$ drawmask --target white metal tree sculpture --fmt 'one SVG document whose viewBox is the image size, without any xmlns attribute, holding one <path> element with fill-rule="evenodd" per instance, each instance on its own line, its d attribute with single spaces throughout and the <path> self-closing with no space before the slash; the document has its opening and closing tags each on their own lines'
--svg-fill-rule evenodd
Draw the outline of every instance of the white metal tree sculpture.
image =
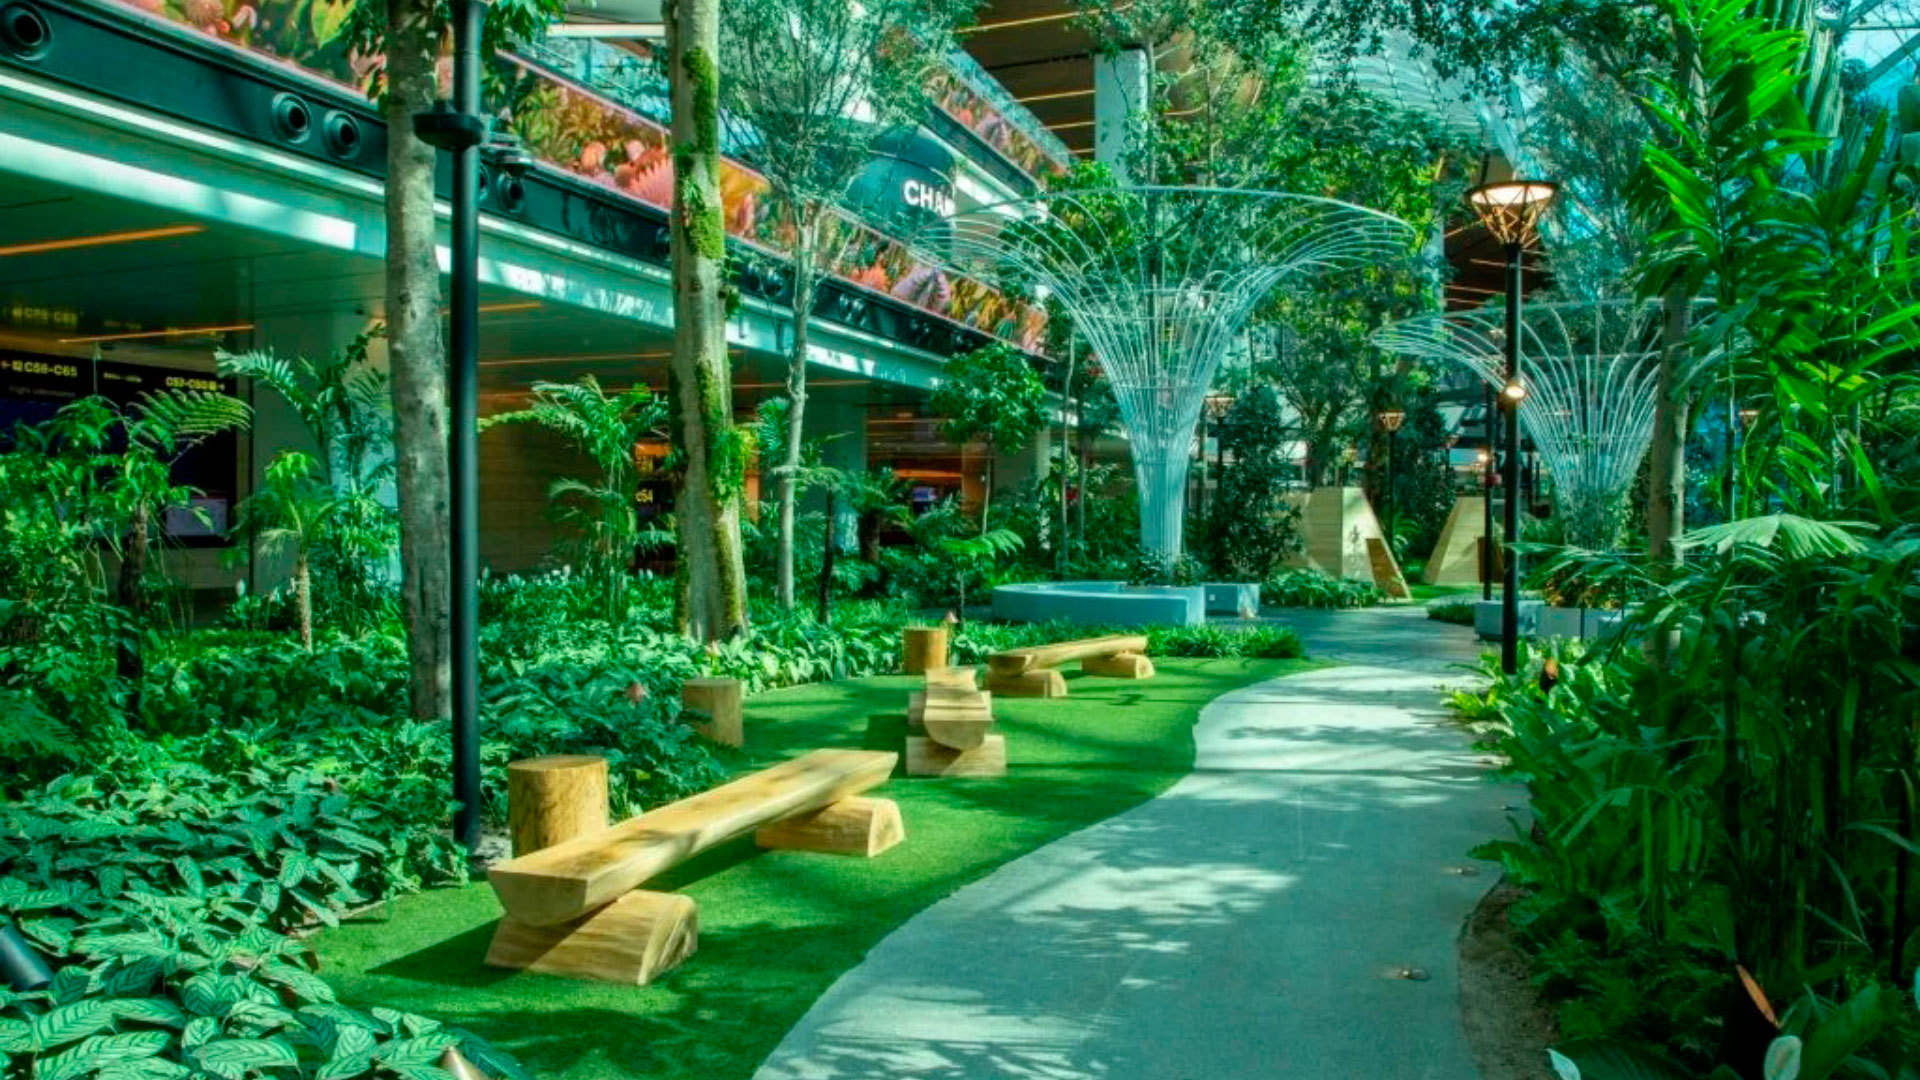
<svg viewBox="0 0 1920 1080">
<path fill-rule="evenodd" d="M 1519 418 L 1549 468 L 1568 543 L 1592 549 L 1610 548 L 1618 538 L 1624 500 L 1651 441 L 1658 382 L 1658 304 L 1616 300 L 1525 304 L 1521 312 L 1521 383 L 1528 392 L 1519 407 Z M 1375 334 L 1375 342 L 1390 351 L 1463 365 L 1496 388 L 1505 386 L 1504 306 L 1496 305 L 1475 310 L 1419 317 L 1388 325 Z"/>
<path fill-rule="evenodd" d="M 1361 207 L 1317 197 L 1249 190 L 1142 186 L 1052 192 L 963 212 L 922 238 L 923 246 L 985 276 L 1044 291 L 1064 308 L 1106 371 L 1128 436 L 1139 489 L 1143 547 L 1171 565 L 1182 551 L 1187 471 L 1199 414 L 1213 378 L 1257 304 L 1279 285 L 1311 272 L 1351 268 L 1407 256 L 1415 233 L 1405 221 Z"/>
</svg>

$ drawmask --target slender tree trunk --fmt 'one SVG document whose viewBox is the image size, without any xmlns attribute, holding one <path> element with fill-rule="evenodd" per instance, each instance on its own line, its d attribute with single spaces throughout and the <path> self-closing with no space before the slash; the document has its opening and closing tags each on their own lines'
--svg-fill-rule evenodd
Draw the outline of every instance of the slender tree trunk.
<svg viewBox="0 0 1920 1080">
<path fill-rule="evenodd" d="M 1089 499 L 1088 478 L 1090 467 L 1093 437 L 1085 426 L 1086 390 L 1084 385 L 1079 388 L 1076 400 L 1076 409 L 1079 458 L 1078 465 L 1078 489 L 1075 510 L 1075 543 L 1077 551 L 1084 557 L 1086 541 L 1086 512 Z"/>
<path fill-rule="evenodd" d="M 830 486 L 826 492 L 826 513 L 824 529 L 824 542 L 818 588 L 818 621 L 824 625 L 831 623 L 832 578 L 836 556 L 836 498 Z"/>
<path fill-rule="evenodd" d="M 776 599 L 782 610 L 791 610 L 795 603 L 795 540 L 799 468 L 801 463 L 807 392 L 807 361 L 810 333 L 810 319 L 817 277 L 813 263 L 817 211 L 796 203 L 796 242 L 793 258 L 792 343 L 786 387 L 790 407 L 786 420 L 786 437 L 779 487 Z"/>
<path fill-rule="evenodd" d="M 1646 512 L 1649 558 L 1655 562 L 1678 561 L 1677 539 L 1684 530 L 1685 445 L 1690 409 L 1684 385 L 1684 370 L 1688 357 L 1688 339 L 1691 321 L 1691 303 L 1682 287 L 1669 290 L 1663 299 L 1664 315 L 1653 437 L 1649 455 L 1650 479 Z"/>
<path fill-rule="evenodd" d="M 996 464 L 995 460 L 996 454 L 993 444 L 990 440 L 987 444 L 986 468 L 983 486 L 983 497 L 980 520 L 980 532 L 984 535 L 987 531 L 991 501 L 994 485 Z"/>
<path fill-rule="evenodd" d="M 441 332 L 439 269 L 435 253 L 434 150 L 412 135 L 412 115 L 430 107 L 435 96 L 435 65 L 438 37 L 433 28 L 435 5 L 425 0 L 387 0 L 388 147 L 386 304 L 396 490 L 401 531 L 402 595 L 409 649 L 411 710 L 415 720 L 447 722 L 451 716 L 449 482 L 445 356 Z"/>
<path fill-rule="evenodd" d="M 144 673 L 144 660 L 141 645 L 145 624 L 145 579 L 149 555 L 151 511 L 145 504 L 135 509 L 124 543 L 116 588 L 118 604 L 126 614 L 129 624 L 121 635 L 116 653 L 116 666 L 118 677 L 127 682 L 137 699 L 140 681 Z"/>
<path fill-rule="evenodd" d="M 1069 485 L 1072 478 L 1073 444 L 1071 436 L 1080 419 L 1076 412 L 1069 413 L 1068 404 L 1072 400 L 1077 344 L 1071 337 L 1061 401 L 1061 417 L 1059 448 L 1059 535 L 1056 557 L 1057 573 L 1062 579 L 1066 576 L 1070 554 L 1069 509 Z"/>
<path fill-rule="evenodd" d="M 740 532 L 741 499 L 746 461 L 745 439 L 733 422 L 730 375 L 725 338 L 726 309 L 722 278 L 726 239 L 718 174 L 718 0 L 670 0 L 665 9 L 669 47 L 674 175 L 671 239 L 675 332 L 671 364 L 672 429 L 683 462 L 677 491 L 679 620 L 683 632 L 698 640 L 717 641 L 743 630 L 747 623 L 746 588 Z"/>
<path fill-rule="evenodd" d="M 295 595 L 301 641 L 305 651 L 312 652 L 314 643 L 313 630 L 312 581 L 310 560 L 306 551 L 301 551 L 296 555 Z"/>
</svg>

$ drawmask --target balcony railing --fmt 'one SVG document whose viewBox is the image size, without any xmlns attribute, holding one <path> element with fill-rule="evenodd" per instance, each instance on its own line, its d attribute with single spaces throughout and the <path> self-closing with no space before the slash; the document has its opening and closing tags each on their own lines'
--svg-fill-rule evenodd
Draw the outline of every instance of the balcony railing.
<svg viewBox="0 0 1920 1080">
<path fill-rule="evenodd" d="M 664 112 L 665 98 L 652 66 L 599 42 L 559 40 L 502 58 L 510 124 L 541 163 L 662 211 L 672 204 L 672 170 L 667 127 L 649 112 Z M 845 218 L 838 228 L 851 230 L 830 273 L 857 290 L 872 290 L 979 332 L 998 337 L 1037 353 L 1045 337 L 1045 314 L 982 284 L 919 260 L 903 243 Z M 318 17 L 308 0 L 105 0 L 106 4 L 158 16 L 240 49 L 269 57 L 365 93 L 384 60 L 349 50 L 339 37 L 340 25 Z M 784 265 L 790 216 L 775 204 L 765 179 L 738 161 L 724 160 L 721 181 L 727 231 L 762 260 Z M 450 66 L 442 61 L 441 84 L 450 80 Z"/>
</svg>

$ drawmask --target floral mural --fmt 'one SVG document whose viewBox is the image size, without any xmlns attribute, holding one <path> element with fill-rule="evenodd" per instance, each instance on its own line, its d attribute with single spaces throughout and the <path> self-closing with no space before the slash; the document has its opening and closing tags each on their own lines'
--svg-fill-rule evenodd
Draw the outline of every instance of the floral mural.
<svg viewBox="0 0 1920 1080">
<path fill-rule="evenodd" d="M 1068 170 L 1067 166 L 1014 124 L 981 95 L 954 73 L 943 71 L 936 74 L 929 87 L 930 96 L 939 107 L 1029 175 L 1042 178 L 1064 176 Z"/>
<path fill-rule="evenodd" d="M 661 210 L 671 206 L 672 168 L 667 132 L 661 124 L 526 58 L 506 56 L 513 70 L 502 73 L 507 101 L 500 108 L 537 160 Z M 369 89 L 382 59 L 348 50 L 340 35 L 353 0 L 116 0 L 121 3 L 365 92 Z M 952 275 L 916 259 L 904 244 L 844 218 L 839 227 L 853 231 L 844 244 L 828 245 L 841 254 L 830 272 L 858 286 L 890 296 L 977 331 L 1002 338 L 1031 351 L 1039 351 L 1045 341 L 1045 312 L 1013 301 L 980 282 Z M 740 163 L 723 162 L 721 182 L 727 228 L 732 235 L 778 259 L 791 247 L 782 223 L 791 218 L 773 205 L 766 180 Z M 1020 135 L 1002 122 L 991 130 L 1009 132 L 1010 157 L 1020 152 Z M 964 90 L 981 109 L 992 112 L 978 96 Z M 442 71 L 442 84 L 450 83 L 450 72 Z M 971 113 L 962 122 L 978 122 Z"/>
</svg>

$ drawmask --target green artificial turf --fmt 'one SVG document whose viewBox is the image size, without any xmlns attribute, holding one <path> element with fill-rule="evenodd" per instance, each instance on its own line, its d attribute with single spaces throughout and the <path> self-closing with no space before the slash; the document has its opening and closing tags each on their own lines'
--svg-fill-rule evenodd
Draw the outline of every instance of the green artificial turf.
<svg viewBox="0 0 1920 1080">
<path fill-rule="evenodd" d="M 405 1008 L 469 1028 L 518 1056 L 542 1080 L 609 1078 L 744 1080 L 834 979 L 910 916 L 1011 859 L 1161 793 L 1192 767 L 1192 726 L 1204 703 L 1236 687 L 1313 666 L 1303 661 L 1156 659 L 1157 677 L 1139 682 L 1069 675 L 1072 696 L 1062 700 L 995 700 L 996 728 L 1007 737 L 1011 771 L 1005 779 L 961 780 L 895 779 L 873 793 L 898 800 L 908 833 L 906 842 L 872 860 L 794 852 L 757 853 L 750 838 L 715 849 L 647 886 L 685 892 L 699 904 L 700 942 L 694 958 L 649 987 L 629 987 L 489 969 L 481 962 L 500 908 L 485 884 L 411 896 L 317 938 L 323 973 L 348 1004 Z M 906 698 L 919 679 L 895 675 L 800 687 L 754 697 L 746 708 L 749 751 L 728 764 L 747 771 L 816 747 L 853 746 L 900 750 Z"/>
</svg>

